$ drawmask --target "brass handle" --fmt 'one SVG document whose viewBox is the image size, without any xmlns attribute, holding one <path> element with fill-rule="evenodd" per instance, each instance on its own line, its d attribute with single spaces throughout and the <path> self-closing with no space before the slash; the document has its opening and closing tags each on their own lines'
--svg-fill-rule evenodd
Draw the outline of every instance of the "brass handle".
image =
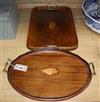
<svg viewBox="0 0 100 102">
<path fill-rule="evenodd" d="M 7 70 L 8 67 L 11 63 L 11 59 L 9 57 L 6 62 L 4 67 L 3 72 L 8 72 L 8 68 Z"/>
<path fill-rule="evenodd" d="M 51 10 L 55 7 L 57 7 L 57 4 L 53 3 L 48 3 L 48 5 L 47 5 L 49 10 Z"/>
<path fill-rule="evenodd" d="M 95 68 L 93 62 L 90 62 L 89 65 L 91 69 L 92 67 L 92 72 L 91 70 L 92 74 L 92 75 L 96 75 Z"/>
</svg>

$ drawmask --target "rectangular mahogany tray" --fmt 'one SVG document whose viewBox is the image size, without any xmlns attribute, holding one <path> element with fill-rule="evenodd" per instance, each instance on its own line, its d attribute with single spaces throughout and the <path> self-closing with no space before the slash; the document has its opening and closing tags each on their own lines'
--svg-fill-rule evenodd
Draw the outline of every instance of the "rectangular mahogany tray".
<svg viewBox="0 0 100 102">
<path fill-rule="evenodd" d="M 71 50 L 77 48 L 78 44 L 77 36 L 76 33 L 75 26 L 73 18 L 71 9 L 67 7 L 60 6 L 60 7 L 59 6 L 55 7 L 37 7 L 33 8 L 31 15 L 31 17 L 28 31 L 27 42 L 27 47 L 31 50 L 35 49 L 36 48 L 43 48 L 47 46 L 48 45 L 53 46 L 57 45 L 56 46 L 60 48 L 58 49 L 62 49 Z"/>
</svg>

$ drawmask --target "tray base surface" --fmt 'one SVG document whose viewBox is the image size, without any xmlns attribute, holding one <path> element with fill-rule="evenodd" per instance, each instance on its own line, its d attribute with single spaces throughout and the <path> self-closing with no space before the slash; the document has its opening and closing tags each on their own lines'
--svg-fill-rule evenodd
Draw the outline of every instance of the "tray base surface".
<svg viewBox="0 0 100 102">
<path fill-rule="evenodd" d="M 45 46 L 50 45 L 55 45 L 61 48 L 62 49 L 71 50 L 77 48 L 78 44 L 77 36 L 76 33 L 75 26 L 72 13 L 71 9 L 67 7 L 56 7 L 49 10 L 47 7 L 37 7 L 33 9 L 31 15 L 30 23 L 28 32 L 27 41 L 27 47 L 32 50 L 35 48 L 47 47 Z"/>
<path fill-rule="evenodd" d="M 88 85 L 91 79 L 91 73 L 88 65 L 87 62 L 78 56 L 71 53 L 67 53 L 59 51 L 38 51 L 36 52 L 30 52 L 26 54 L 20 56 L 15 60 L 11 63 L 14 64 L 19 64 L 26 65 L 28 66 L 28 70 L 25 72 L 16 70 L 12 67 L 9 68 L 8 75 L 8 79 L 10 83 L 17 91 L 23 95 L 33 99 L 44 100 L 60 100 L 69 98 L 75 96 L 83 91 Z"/>
</svg>

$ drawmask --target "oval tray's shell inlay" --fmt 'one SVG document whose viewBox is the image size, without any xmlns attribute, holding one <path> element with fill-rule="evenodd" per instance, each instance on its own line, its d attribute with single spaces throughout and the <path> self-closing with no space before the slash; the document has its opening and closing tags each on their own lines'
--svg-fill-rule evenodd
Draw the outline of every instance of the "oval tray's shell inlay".
<svg viewBox="0 0 100 102">
<path fill-rule="evenodd" d="M 28 70 L 26 72 L 15 70 L 14 69 L 14 68 L 10 66 L 8 72 L 8 79 L 13 88 L 23 95 L 30 98 L 40 100 L 58 100 L 67 99 L 77 95 L 83 91 L 89 84 L 91 79 L 91 71 L 90 71 L 88 63 L 78 56 L 72 53 L 68 52 L 63 52 L 59 50 L 52 50 L 48 49 L 50 50 L 43 50 L 31 52 L 29 52 L 20 56 L 13 61 L 12 60 L 12 64 L 22 64 L 28 66 Z"/>
<path fill-rule="evenodd" d="M 50 76 L 54 75 L 58 73 L 58 70 L 55 68 L 44 68 L 46 69 L 42 69 L 41 72 L 47 75 L 51 75 Z"/>
</svg>

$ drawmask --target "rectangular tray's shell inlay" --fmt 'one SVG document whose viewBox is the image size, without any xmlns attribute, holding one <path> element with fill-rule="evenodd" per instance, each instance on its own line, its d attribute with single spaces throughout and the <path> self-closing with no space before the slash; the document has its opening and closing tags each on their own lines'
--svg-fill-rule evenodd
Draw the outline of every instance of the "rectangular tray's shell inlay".
<svg viewBox="0 0 100 102">
<path fill-rule="evenodd" d="M 56 26 L 56 25 L 54 21 L 50 21 L 49 24 L 49 28 L 53 30 Z"/>
</svg>

